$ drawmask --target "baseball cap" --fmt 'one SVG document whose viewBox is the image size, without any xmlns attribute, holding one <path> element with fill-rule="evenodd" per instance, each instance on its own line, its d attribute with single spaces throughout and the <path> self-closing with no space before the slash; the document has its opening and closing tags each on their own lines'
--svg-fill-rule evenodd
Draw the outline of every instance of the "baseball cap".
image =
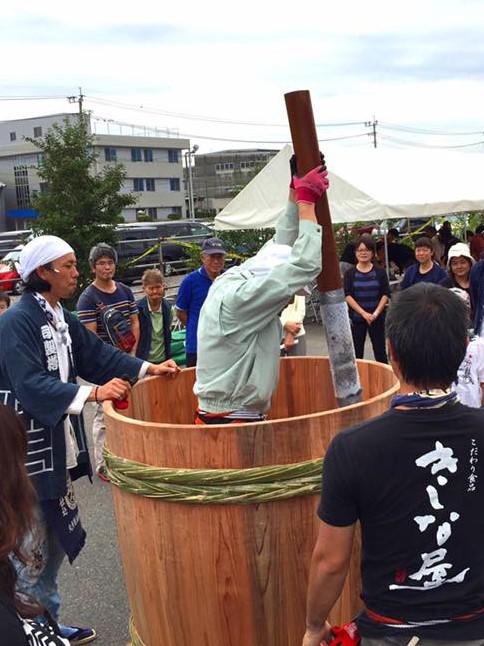
<svg viewBox="0 0 484 646">
<path fill-rule="evenodd" d="M 209 255 L 216 254 L 226 254 L 226 250 L 225 250 L 223 241 L 218 238 L 215 237 L 206 239 L 202 243 L 202 252 Z"/>
</svg>

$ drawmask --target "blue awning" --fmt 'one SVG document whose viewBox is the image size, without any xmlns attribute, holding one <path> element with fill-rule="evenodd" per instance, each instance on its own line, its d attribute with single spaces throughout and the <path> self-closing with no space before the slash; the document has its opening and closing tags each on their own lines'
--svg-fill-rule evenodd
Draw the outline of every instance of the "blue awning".
<svg viewBox="0 0 484 646">
<path fill-rule="evenodd" d="M 38 218 L 39 212 L 35 209 L 7 209 L 6 212 L 6 216 L 10 218 L 15 218 L 34 219 Z"/>
</svg>

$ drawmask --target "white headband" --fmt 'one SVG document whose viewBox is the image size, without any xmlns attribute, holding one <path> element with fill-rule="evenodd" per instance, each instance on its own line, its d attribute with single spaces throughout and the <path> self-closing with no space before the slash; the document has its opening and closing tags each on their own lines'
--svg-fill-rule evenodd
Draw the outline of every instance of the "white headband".
<svg viewBox="0 0 484 646">
<path fill-rule="evenodd" d="M 18 272 L 25 283 L 31 274 L 39 267 L 70 253 L 74 253 L 73 249 L 66 241 L 56 236 L 48 235 L 44 235 L 33 239 L 21 251 L 17 265 Z"/>
</svg>

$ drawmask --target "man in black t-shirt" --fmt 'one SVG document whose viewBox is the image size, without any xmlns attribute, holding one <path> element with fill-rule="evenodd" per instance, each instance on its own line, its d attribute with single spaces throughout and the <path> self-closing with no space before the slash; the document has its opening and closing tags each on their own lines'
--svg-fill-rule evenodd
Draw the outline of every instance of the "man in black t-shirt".
<svg viewBox="0 0 484 646">
<path fill-rule="evenodd" d="M 318 510 L 321 523 L 311 567 L 307 606 L 307 628 L 302 646 L 318 646 L 331 638 L 325 621 L 342 588 L 350 559 L 356 522 L 360 520 L 362 535 L 362 595 L 366 608 L 356 619 L 363 646 L 416 643 L 420 646 L 433 644 L 484 645 L 484 481 L 484 410 L 468 408 L 460 403 L 449 389 L 465 353 L 467 341 L 467 315 L 464 303 L 448 289 L 423 282 L 399 294 L 388 313 L 386 331 L 389 355 L 393 368 L 401 383 L 401 390 L 388 413 L 342 432 L 331 443 L 324 460 L 322 495 Z"/>
</svg>

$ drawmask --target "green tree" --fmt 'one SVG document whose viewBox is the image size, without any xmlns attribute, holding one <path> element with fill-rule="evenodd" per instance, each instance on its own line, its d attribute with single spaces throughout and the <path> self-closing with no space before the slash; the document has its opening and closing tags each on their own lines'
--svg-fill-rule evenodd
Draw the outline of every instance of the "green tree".
<svg viewBox="0 0 484 646">
<path fill-rule="evenodd" d="M 41 152 L 38 170 L 39 178 L 46 183 L 46 191 L 35 194 L 31 205 L 39 211 L 39 217 L 33 226 L 35 233 L 56 235 L 67 241 L 75 249 L 80 274 L 78 288 L 83 289 L 91 279 L 88 258 L 90 248 L 99 242 L 116 243 L 115 226 L 122 221 L 121 210 L 125 207 L 135 204 L 136 198 L 128 193 L 120 193 L 126 173 L 122 164 L 108 164 L 99 173 L 96 169 L 97 156 L 94 149 L 94 137 L 87 132 L 86 117 L 72 121 L 65 120 L 63 126 L 55 123 L 43 139 L 29 139 Z"/>
</svg>

